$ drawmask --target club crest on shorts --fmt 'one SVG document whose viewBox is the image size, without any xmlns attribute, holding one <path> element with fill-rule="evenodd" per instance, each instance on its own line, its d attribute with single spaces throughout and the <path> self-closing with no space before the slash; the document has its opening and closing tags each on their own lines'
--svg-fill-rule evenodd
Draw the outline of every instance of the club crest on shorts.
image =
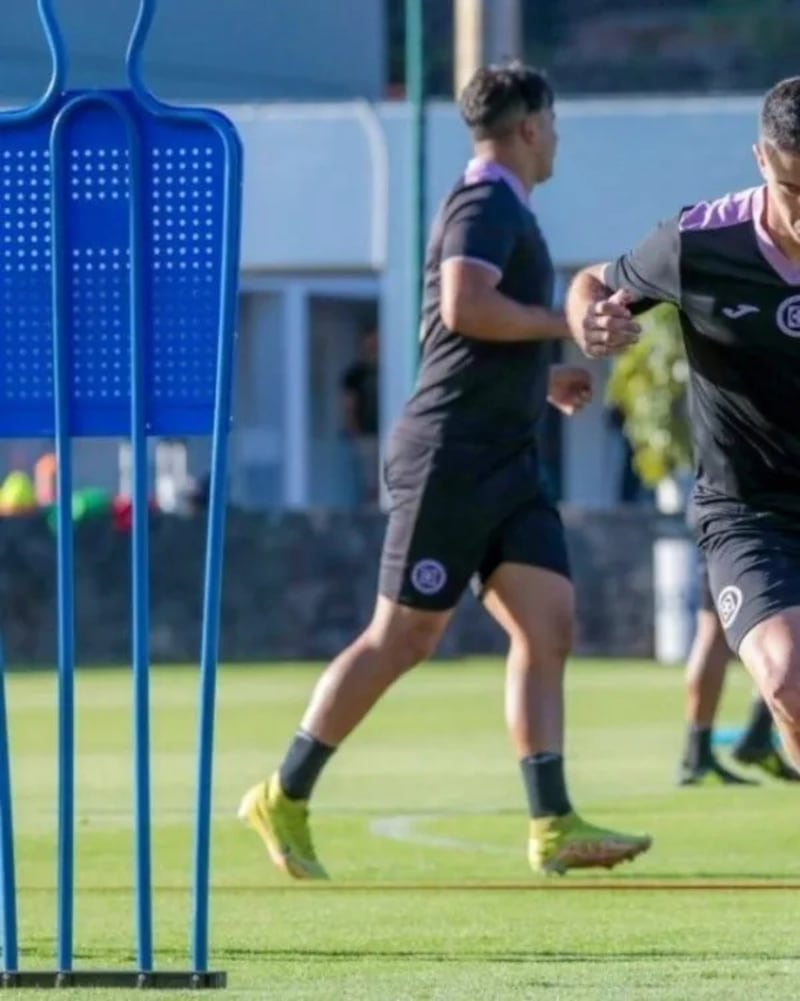
<svg viewBox="0 0 800 1001">
<path fill-rule="evenodd" d="M 800 296 L 794 295 L 782 301 L 778 307 L 776 315 L 776 321 L 781 332 L 788 336 L 796 338 L 800 337 Z"/>
<path fill-rule="evenodd" d="M 433 559 L 424 559 L 417 562 L 413 567 L 411 573 L 411 582 L 413 586 L 421 595 L 435 595 L 443 589 L 447 580 L 447 572 L 442 563 Z"/>
<path fill-rule="evenodd" d="M 728 627 L 733 623 L 741 607 L 743 599 L 741 590 L 735 586 L 726 586 L 720 593 L 717 600 L 717 608 L 720 620 L 724 628 Z"/>
</svg>

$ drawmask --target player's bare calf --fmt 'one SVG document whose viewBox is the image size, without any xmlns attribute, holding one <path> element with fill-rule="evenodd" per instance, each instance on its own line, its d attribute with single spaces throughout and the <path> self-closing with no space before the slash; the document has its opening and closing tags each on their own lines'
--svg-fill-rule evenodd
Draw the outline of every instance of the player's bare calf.
<svg viewBox="0 0 800 1001">
<path fill-rule="evenodd" d="M 800 768 L 800 607 L 788 609 L 761 622 L 751 629 L 744 638 L 739 649 L 740 655 L 770 707 L 783 740 L 786 751 L 796 768 Z"/>
</svg>

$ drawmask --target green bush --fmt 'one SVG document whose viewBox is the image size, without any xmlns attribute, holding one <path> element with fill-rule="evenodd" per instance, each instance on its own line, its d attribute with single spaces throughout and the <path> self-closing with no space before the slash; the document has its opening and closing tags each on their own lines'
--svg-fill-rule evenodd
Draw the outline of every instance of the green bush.
<svg viewBox="0 0 800 1001">
<path fill-rule="evenodd" d="M 624 431 L 634 451 L 634 465 L 639 476 L 647 486 L 654 487 L 668 476 L 690 469 L 692 462 L 687 405 L 688 368 L 677 311 L 672 305 L 660 304 L 638 318 L 644 330 L 639 342 L 615 359 L 607 389 L 607 402 L 620 410 L 624 419 Z"/>
</svg>

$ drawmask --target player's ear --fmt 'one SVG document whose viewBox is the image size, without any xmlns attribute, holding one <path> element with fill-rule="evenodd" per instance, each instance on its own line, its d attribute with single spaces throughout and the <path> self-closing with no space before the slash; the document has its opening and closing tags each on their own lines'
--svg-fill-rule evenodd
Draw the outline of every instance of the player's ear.
<svg viewBox="0 0 800 1001">
<path fill-rule="evenodd" d="M 766 161 L 763 150 L 760 143 L 755 143 L 752 148 L 755 159 L 762 176 L 766 180 Z"/>
<path fill-rule="evenodd" d="M 519 125 L 519 133 L 526 143 L 533 144 L 537 142 L 540 133 L 539 122 L 535 114 L 527 114 L 521 121 Z"/>
</svg>

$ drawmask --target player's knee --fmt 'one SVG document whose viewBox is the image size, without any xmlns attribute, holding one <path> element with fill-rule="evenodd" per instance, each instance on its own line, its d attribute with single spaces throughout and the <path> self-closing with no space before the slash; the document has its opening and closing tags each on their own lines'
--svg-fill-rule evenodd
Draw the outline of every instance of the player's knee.
<svg viewBox="0 0 800 1001">
<path fill-rule="evenodd" d="M 424 624 L 415 623 L 408 628 L 404 629 L 390 652 L 391 659 L 398 674 L 410 670 L 431 657 L 435 652 L 439 642 L 440 634 L 439 630 L 431 628 Z"/>
<path fill-rule="evenodd" d="M 565 664 L 571 653 L 573 646 L 573 634 L 571 625 L 560 629 L 554 629 L 547 642 L 542 649 L 542 653 L 550 663 L 557 664 Z"/>
<path fill-rule="evenodd" d="M 800 728 L 800 651 L 792 653 L 777 659 L 770 658 L 764 666 L 762 692 L 767 701 L 779 717 L 794 727 Z"/>
<path fill-rule="evenodd" d="M 571 653 L 573 643 L 573 623 L 570 616 L 558 616 L 545 626 L 541 625 L 523 629 L 511 636 L 511 645 L 531 663 L 564 664 Z"/>
<path fill-rule="evenodd" d="M 394 675 L 398 676 L 415 667 L 432 656 L 435 652 L 442 634 L 442 626 L 438 620 L 412 614 L 392 623 L 388 628 L 379 628 L 375 622 L 368 632 L 371 642 L 381 650 L 384 660 Z"/>
<path fill-rule="evenodd" d="M 796 676 L 777 680 L 765 694 L 766 699 L 775 712 L 780 718 L 794 727 L 800 728 L 800 679 Z"/>
</svg>

